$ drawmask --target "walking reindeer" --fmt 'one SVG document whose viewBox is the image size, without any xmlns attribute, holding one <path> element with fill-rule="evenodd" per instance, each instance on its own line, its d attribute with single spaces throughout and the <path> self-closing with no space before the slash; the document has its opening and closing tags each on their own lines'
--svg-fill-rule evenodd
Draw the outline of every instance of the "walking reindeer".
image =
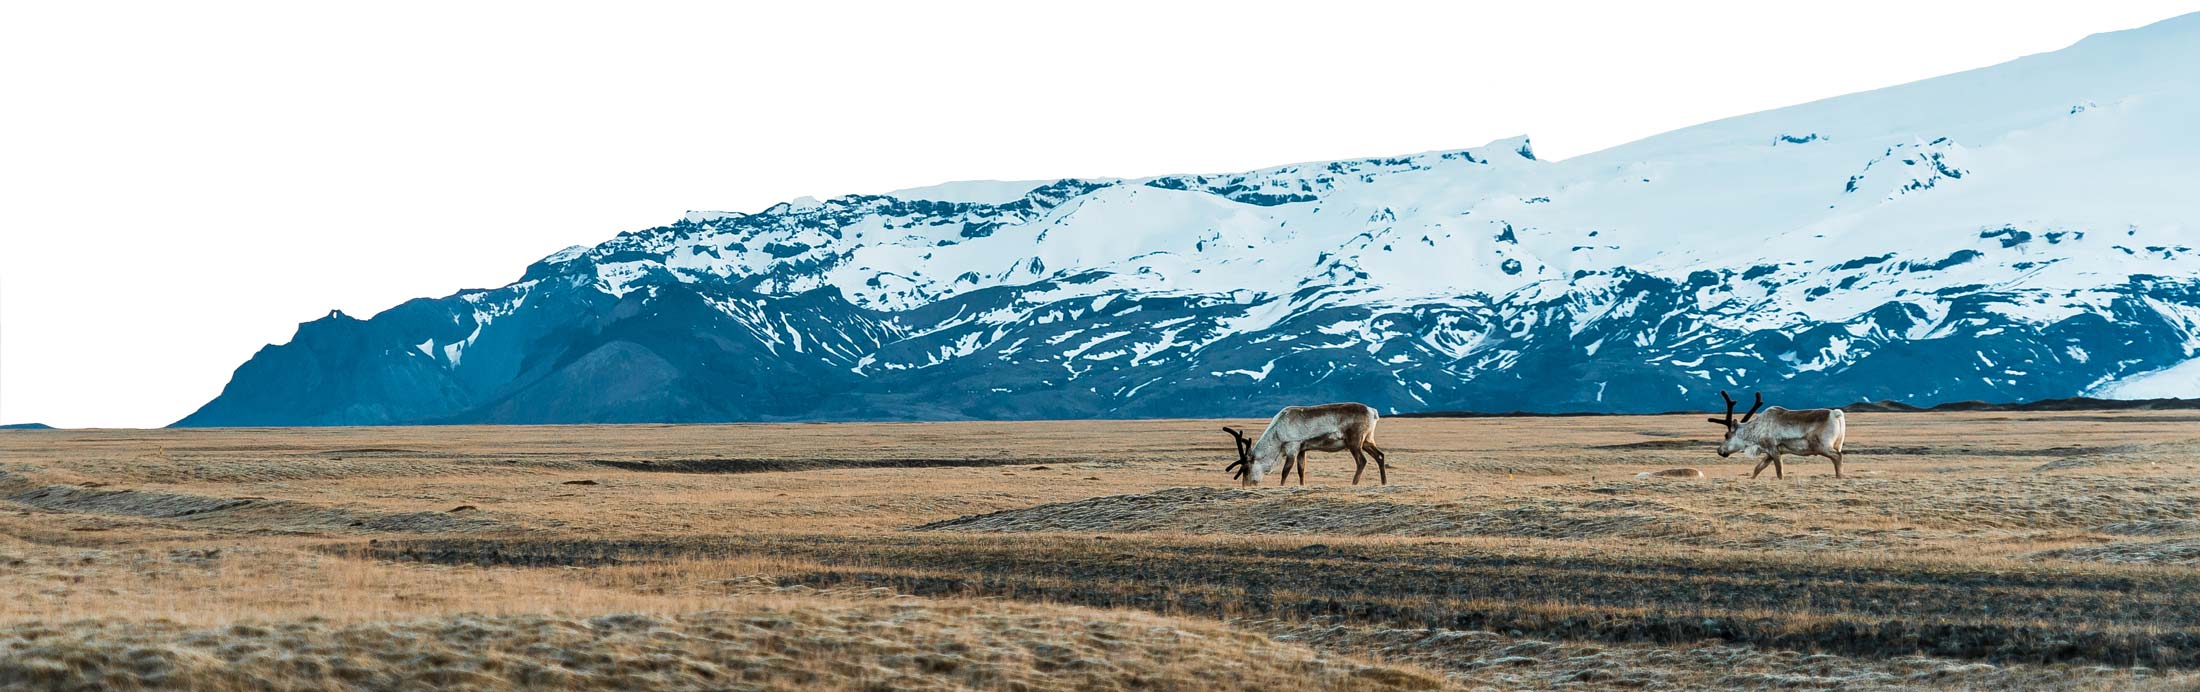
<svg viewBox="0 0 2200 692">
<path fill-rule="evenodd" d="M 1724 418 L 1714 417 L 1708 420 L 1726 427 L 1726 434 L 1717 452 L 1722 459 L 1737 454 L 1757 458 L 1759 462 L 1750 478 L 1755 479 L 1769 464 L 1775 470 L 1776 478 L 1785 478 L 1780 458 L 1785 454 L 1825 456 L 1833 462 L 1836 478 L 1842 477 L 1841 465 L 1844 457 L 1842 449 L 1845 436 L 1845 413 L 1838 409 L 1816 409 L 1792 410 L 1775 406 L 1759 411 L 1764 405 L 1761 393 L 1756 394 L 1752 408 L 1737 422 L 1734 412 L 1737 402 L 1724 391 L 1720 391 L 1727 407 Z"/>
<path fill-rule="evenodd" d="M 1281 465 L 1283 473 L 1278 485 L 1287 482 L 1294 466 L 1298 469 L 1300 485 L 1305 485 L 1305 454 L 1311 451 L 1332 452 L 1341 451 L 1350 452 L 1357 464 L 1352 483 L 1358 484 L 1370 456 L 1376 461 L 1380 482 L 1387 485 L 1387 466 L 1384 453 L 1371 442 L 1371 435 L 1380 417 L 1372 408 L 1358 403 L 1333 403 L 1315 406 L 1287 407 L 1278 412 L 1257 440 L 1249 439 L 1240 430 L 1226 426 L 1222 428 L 1235 439 L 1239 460 L 1226 468 L 1245 486 L 1257 485 L 1269 470 Z"/>
</svg>

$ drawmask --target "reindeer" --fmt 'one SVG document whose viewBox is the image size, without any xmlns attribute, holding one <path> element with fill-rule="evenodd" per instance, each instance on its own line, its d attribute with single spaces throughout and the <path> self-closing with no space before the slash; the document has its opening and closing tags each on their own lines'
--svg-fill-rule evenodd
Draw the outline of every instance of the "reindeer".
<svg viewBox="0 0 2200 692">
<path fill-rule="evenodd" d="M 1286 483 L 1295 464 L 1298 470 L 1300 485 L 1305 485 L 1305 454 L 1310 451 L 1350 451 L 1357 464 L 1352 484 L 1358 484 L 1371 455 L 1376 462 L 1381 483 L 1387 485 L 1387 466 L 1384 453 L 1371 442 L 1371 434 L 1380 416 L 1371 408 L 1359 403 L 1333 403 L 1306 407 L 1286 407 L 1277 413 L 1257 441 L 1248 439 L 1240 430 L 1226 426 L 1222 428 L 1236 440 L 1239 459 L 1224 470 L 1235 470 L 1233 476 L 1245 486 L 1257 485 L 1264 475 L 1280 463 L 1284 472 L 1278 484 Z"/>
<path fill-rule="evenodd" d="M 1845 436 L 1845 413 L 1838 409 L 1791 410 L 1776 406 L 1764 410 L 1760 418 L 1757 413 L 1764 403 L 1761 393 L 1756 394 L 1752 408 L 1737 422 L 1733 415 L 1737 402 L 1724 391 L 1720 391 L 1726 405 L 1725 418 L 1712 417 L 1709 421 L 1726 427 L 1727 431 L 1717 453 L 1723 458 L 1739 453 L 1761 460 L 1751 474 L 1754 480 L 1768 464 L 1775 468 L 1776 478 L 1784 478 L 1781 460 L 1782 454 L 1795 454 L 1824 456 L 1833 462 L 1836 478 L 1841 478 L 1842 448 Z"/>
</svg>

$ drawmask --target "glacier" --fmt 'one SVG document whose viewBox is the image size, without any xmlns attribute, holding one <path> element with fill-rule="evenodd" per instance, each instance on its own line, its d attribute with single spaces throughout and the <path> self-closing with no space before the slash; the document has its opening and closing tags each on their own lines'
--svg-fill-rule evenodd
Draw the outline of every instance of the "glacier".
<svg viewBox="0 0 2200 692">
<path fill-rule="evenodd" d="M 224 392 L 178 425 L 270 425 L 993 419 L 1266 415 L 1280 405 L 1357 399 L 1387 412 L 1443 410 L 1648 412 L 1712 407 L 1717 389 L 1756 390 L 1790 407 L 1895 399 L 1921 404 L 1970 399 L 2017 401 L 2085 394 L 2199 395 L 2200 261 L 2194 254 L 2200 175 L 2200 15 L 2188 15 L 1986 68 L 1699 125 L 1567 160 L 1540 160 L 1525 135 L 1466 149 L 1278 166 L 1240 173 L 1015 182 L 983 181 L 783 203 L 756 212 L 690 211 L 674 222 L 549 255 L 508 286 L 410 301 L 365 320 L 332 313 L 241 365 Z"/>
</svg>

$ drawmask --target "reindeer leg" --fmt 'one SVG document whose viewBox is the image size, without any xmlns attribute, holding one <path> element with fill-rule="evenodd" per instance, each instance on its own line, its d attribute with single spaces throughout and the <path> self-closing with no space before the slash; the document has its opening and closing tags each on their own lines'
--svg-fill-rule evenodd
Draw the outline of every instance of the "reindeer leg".
<svg viewBox="0 0 2200 692">
<path fill-rule="evenodd" d="M 1751 479 L 1756 479 L 1767 466 L 1771 465 L 1772 461 L 1771 457 L 1764 457 L 1752 472 Z"/>
<path fill-rule="evenodd" d="M 1279 478 L 1279 486 L 1285 485 L 1288 481 L 1293 465 L 1294 458 L 1292 454 L 1283 455 L 1282 468 L 1282 472 Z"/>
<path fill-rule="evenodd" d="M 1843 460 L 1844 454 L 1840 452 L 1836 451 L 1825 454 L 1832 461 L 1837 478 L 1843 478 L 1841 466 Z"/>
<path fill-rule="evenodd" d="M 1772 459 L 1773 466 L 1776 472 L 1776 479 L 1784 480 L 1784 471 L 1781 456 L 1775 455 Z"/>
<path fill-rule="evenodd" d="M 1367 452 L 1373 456 L 1378 467 L 1380 477 L 1382 484 L 1387 485 L 1387 466 L 1384 452 L 1379 449 L 1371 442 L 1363 442 L 1362 446 Z"/>
<path fill-rule="evenodd" d="M 1357 446 L 1348 446 L 1347 450 L 1354 458 L 1356 462 L 1356 466 L 1352 483 L 1356 486 L 1359 482 L 1363 474 L 1368 461 L 1367 457 L 1363 451 Z"/>
<path fill-rule="evenodd" d="M 1296 458 L 1296 462 L 1298 470 L 1299 484 L 1303 487 L 1306 483 L 1305 473 L 1306 469 L 1306 450 L 1301 450 Z"/>
</svg>

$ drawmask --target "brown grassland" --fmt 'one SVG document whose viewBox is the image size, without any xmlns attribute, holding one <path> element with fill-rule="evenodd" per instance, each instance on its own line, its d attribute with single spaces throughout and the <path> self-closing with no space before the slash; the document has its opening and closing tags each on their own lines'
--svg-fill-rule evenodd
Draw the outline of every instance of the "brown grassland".
<svg viewBox="0 0 2200 692">
<path fill-rule="evenodd" d="M 2179 412 L 1850 414 L 1848 479 L 1820 459 L 1790 459 L 1784 481 L 1711 454 L 1719 430 L 1696 416 L 1383 420 L 1376 436 L 1391 458 L 1391 486 L 1351 485 L 1349 456 L 1313 454 L 1310 485 L 1239 490 L 1222 470 L 1235 453 L 1219 421 L 52 431 L 0 432 L 0 688 L 1089 689 L 2200 689 L 2200 417 Z M 1687 465 L 1707 478 L 1637 479 L 1636 473 Z"/>
</svg>

